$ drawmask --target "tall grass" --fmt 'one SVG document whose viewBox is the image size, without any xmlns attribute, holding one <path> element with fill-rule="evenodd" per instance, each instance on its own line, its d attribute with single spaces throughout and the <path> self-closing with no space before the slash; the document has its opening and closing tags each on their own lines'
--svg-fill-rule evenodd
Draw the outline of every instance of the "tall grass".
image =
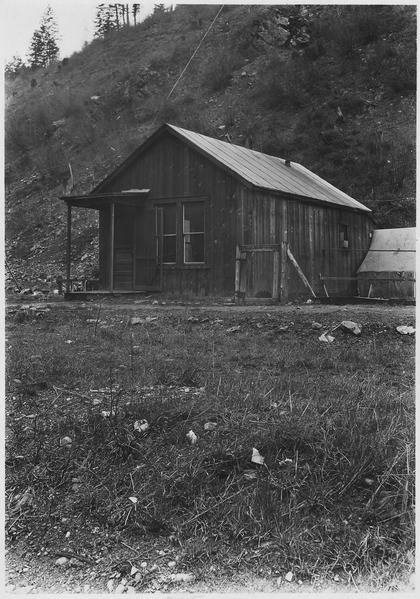
<svg viewBox="0 0 420 599">
<path fill-rule="evenodd" d="M 115 313 L 96 307 L 64 313 L 57 309 L 47 315 L 21 309 L 10 326 L 7 375 L 8 409 L 7 504 L 12 510 L 17 498 L 29 487 L 37 502 L 20 513 L 19 528 L 9 519 L 7 532 L 12 538 L 29 530 L 36 536 L 37 523 L 54 522 L 58 513 L 104 530 L 120 531 L 124 538 L 162 534 L 202 555 L 221 555 L 223 544 L 252 548 L 268 543 L 271 549 L 264 554 L 265 563 L 294 570 L 302 580 L 336 573 L 366 576 L 386 561 L 389 570 L 404 576 L 404 555 L 413 548 L 414 448 L 412 343 L 389 332 L 380 338 L 371 334 L 360 340 L 344 337 L 331 346 L 320 346 L 316 335 L 283 333 L 275 340 L 278 323 L 270 317 L 237 319 L 242 330 L 233 334 L 226 333 L 227 325 L 211 313 L 200 319 L 187 315 L 143 314 L 144 324 L 132 326 L 129 313 Z M 145 432 L 135 431 L 134 422 L 146 419 L 150 427 Z M 264 457 L 264 465 L 251 462 L 253 447 Z M 199 441 L 191 446 L 186 435 L 192 429 Z M 70 447 L 60 447 L 61 436 L 73 439 Z M 192 540 L 201 546 L 191 549 Z M 131 495 L 139 499 L 134 507 Z"/>
</svg>

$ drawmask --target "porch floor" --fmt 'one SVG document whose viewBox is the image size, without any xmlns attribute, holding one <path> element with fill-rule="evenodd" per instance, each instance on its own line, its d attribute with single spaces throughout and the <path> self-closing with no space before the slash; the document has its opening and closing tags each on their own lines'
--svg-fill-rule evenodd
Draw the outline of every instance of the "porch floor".
<svg viewBox="0 0 420 599">
<path fill-rule="evenodd" d="M 64 301 L 72 301 L 92 299 L 102 299 L 106 297 L 118 297 L 123 296 L 132 298 L 139 297 L 143 297 L 152 293 L 159 293 L 157 292 L 142 291 L 124 290 L 113 290 L 115 291 L 102 290 L 84 291 L 80 291 L 64 292 Z"/>
</svg>

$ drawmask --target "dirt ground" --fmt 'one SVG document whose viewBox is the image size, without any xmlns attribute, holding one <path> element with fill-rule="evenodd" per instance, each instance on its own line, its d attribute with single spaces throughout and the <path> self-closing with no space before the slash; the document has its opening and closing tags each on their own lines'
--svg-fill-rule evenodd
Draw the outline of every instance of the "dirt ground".
<svg viewBox="0 0 420 599">
<path fill-rule="evenodd" d="M 128 301 L 108 300 L 102 303 L 103 312 L 116 310 L 129 311 L 152 311 L 158 313 L 176 312 L 200 315 L 210 311 L 222 313 L 225 322 L 234 323 L 237 314 L 242 319 L 247 314 L 254 317 L 259 314 L 279 315 L 284 320 L 289 320 L 296 333 L 307 328 L 315 320 L 327 328 L 346 319 L 360 323 L 364 327 L 371 325 L 381 325 L 392 328 L 401 325 L 415 326 L 416 310 L 414 306 L 392 306 L 388 304 L 368 304 L 326 305 L 313 303 L 291 304 L 283 306 L 266 306 L 262 305 L 240 306 L 224 303 L 182 302 L 147 300 Z M 5 550 L 4 588 L 7 594 L 62 594 L 75 593 L 80 594 L 109 593 L 111 574 L 107 562 L 88 564 L 72 559 L 64 566 L 56 565 L 56 556 L 41 551 L 33 553 L 24 542 Z M 320 580 L 316 583 L 304 584 L 297 580 L 290 582 L 278 579 L 250 578 L 243 575 L 226 579 L 219 579 L 213 572 L 209 580 L 181 583 L 177 589 L 169 588 L 166 593 L 155 592 L 153 596 L 178 597 L 187 596 L 197 598 L 209 593 L 222 593 L 226 598 L 230 592 L 240 596 L 246 591 L 254 597 L 267 592 L 278 594 L 301 592 L 363 592 L 363 586 L 347 580 Z M 42 302 L 43 307 L 49 304 L 52 308 L 74 310 L 87 306 L 91 302 L 48 303 Z M 128 583 L 118 591 L 121 580 L 113 578 L 112 592 L 136 593 L 135 589 Z M 414 577 L 403 587 L 397 582 L 394 591 L 414 591 Z M 27 308 L 38 304 L 26 302 L 8 304 L 6 310 Z M 150 567 L 150 555 L 157 551 L 147 548 L 137 548 L 141 552 L 149 555 L 147 562 Z M 139 568 L 141 560 L 128 552 L 128 556 Z M 92 302 L 92 308 L 99 306 L 99 302 Z M 169 571 L 162 573 L 171 576 Z"/>
</svg>

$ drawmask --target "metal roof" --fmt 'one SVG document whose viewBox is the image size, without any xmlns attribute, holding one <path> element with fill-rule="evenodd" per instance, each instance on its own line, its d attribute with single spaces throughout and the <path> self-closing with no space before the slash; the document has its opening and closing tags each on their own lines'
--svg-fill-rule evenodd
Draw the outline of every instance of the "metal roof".
<svg viewBox="0 0 420 599">
<path fill-rule="evenodd" d="M 267 190 L 287 193 L 363 211 L 370 213 L 370 209 L 338 189 L 296 162 L 291 162 L 288 167 L 285 160 L 203 135 L 168 124 L 167 127 L 209 157 L 215 160 L 221 165 L 238 175 L 253 186 Z"/>
<path fill-rule="evenodd" d="M 415 272 L 416 268 L 415 264 L 416 260 L 416 228 L 399 228 L 395 229 L 374 230 L 371 245 L 363 263 L 358 269 L 358 273 L 369 272 Z"/>
</svg>

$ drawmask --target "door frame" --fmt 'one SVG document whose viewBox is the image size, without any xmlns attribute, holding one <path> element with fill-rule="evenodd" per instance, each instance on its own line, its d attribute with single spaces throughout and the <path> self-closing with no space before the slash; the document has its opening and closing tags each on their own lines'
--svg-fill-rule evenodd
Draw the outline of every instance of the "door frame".
<svg viewBox="0 0 420 599">
<path fill-rule="evenodd" d="M 154 206 L 140 208 L 136 213 L 134 221 L 134 232 L 133 255 L 133 291 L 163 291 L 163 264 L 161 254 L 162 241 L 161 238 L 161 232 L 158 236 L 158 230 L 162 232 L 162 227 L 157 227 L 157 219 L 162 217 L 162 209 Z M 156 262 L 157 267 L 156 271 L 159 275 L 159 283 L 156 285 L 136 285 L 137 261 L 138 260 L 137 249 L 138 230 L 145 213 L 148 213 L 154 215 L 154 227 L 153 240 L 154 254 L 153 258 Z"/>
</svg>

